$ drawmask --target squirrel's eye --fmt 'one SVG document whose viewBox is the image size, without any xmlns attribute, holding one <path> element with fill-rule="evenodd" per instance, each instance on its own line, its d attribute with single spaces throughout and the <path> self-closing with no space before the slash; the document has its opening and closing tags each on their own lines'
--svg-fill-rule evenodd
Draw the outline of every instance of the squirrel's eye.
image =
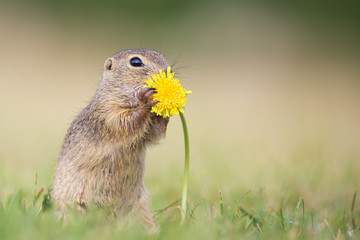
<svg viewBox="0 0 360 240">
<path fill-rule="evenodd" d="M 140 58 L 136 57 L 135 57 L 130 60 L 130 64 L 135 67 L 139 67 L 143 66 L 143 64 Z"/>
</svg>

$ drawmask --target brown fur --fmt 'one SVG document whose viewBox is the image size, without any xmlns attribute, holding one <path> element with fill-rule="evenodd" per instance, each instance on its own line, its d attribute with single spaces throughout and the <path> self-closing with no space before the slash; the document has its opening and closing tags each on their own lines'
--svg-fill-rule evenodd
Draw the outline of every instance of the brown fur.
<svg viewBox="0 0 360 240">
<path fill-rule="evenodd" d="M 147 206 L 147 192 L 144 184 L 145 152 L 147 146 L 156 143 L 161 137 L 165 136 L 166 128 L 169 119 L 156 116 L 150 112 L 151 107 L 155 102 L 148 100 L 152 93 L 151 89 L 142 89 L 144 79 L 150 78 L 152 73 L 157 73 L 161 70 L 165 70 L 168 66 L 163 55 L 154 51 L 138 49 L 120 51 L 105 62 L 102 80 L 93 98 L 74 120 L 68 130 L 57 162 L 52 194 L 52 198 L 57 208 L 64 214 L 67 205 L 72 205 L 75 201 L 80 209 L 85 209 L 88 204 L 93 204 L 113 211 L 119 216 L 124 216 L 132 209 L 141 211 L 144 221 L 154 226 L 153 217 Z M 144 67 L 132 67 L 129 62 L 132 57 L 138 57 L 144 62 Z"/>
</svg>

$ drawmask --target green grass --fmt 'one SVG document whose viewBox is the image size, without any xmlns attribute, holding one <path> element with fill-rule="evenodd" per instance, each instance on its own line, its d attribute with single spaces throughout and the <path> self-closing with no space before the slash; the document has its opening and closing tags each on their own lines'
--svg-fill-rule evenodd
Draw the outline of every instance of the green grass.
<svg viewBox="0 0 360 240">
<path fill-rule="evenodd" d="M 272 208 L 268 203 L 261 190 L 257 192 L 247 192 L 239 199 L 229 199 L 220 192 L 218 200 L 213 202 L 206 199 L 199 199 L 195 202 L 188 202 L 188 214 L 185 224 L 180 225 L 180 200 L 176 201 L 161 209 L 153 211 L 160 228 L 157 233 L 150 234 L 137 220 L 135 216 L 131 215 L 123 220 L 119 221 L 99 210 L 91 209 L 86 215 L 75 211 L 69 211 L 66 222 L 57 219 L 56 212 L 51 206 L 44 188 L 34 192 L 34 196 L 26 195 L 20 190 L 8 196 L 0 205 L 0 239 L 113 239 L 117 238 L 128 239 L 238 239 L 242 237 L 249 239 L 356 239 L 360 236 L 358 232 L 360 217 L 360 211 L 356 206 L 358 202 L 355 192 L 352 199 L 348 199 L 349 204 L 339 202 L 334 204 L 348 206 L 335 208 L 331 205 L 316 209 L 309 209 L 301 197 L 296 201 L 290 201 L 284 204 L 279 208 Z M 321 217 L 324 209 L 330 212 L 326 218 Z"/>
<path fill-rule="evenodd" d="M 120 239 L 311 239 L 359 239 L 360 213 L 360 201 L 357 193 L 360 187 L 359 162 L 359 149 L 354 138 L 338 141 L 334 133 L 327 138 L 320 136 L 316 139 L 309 137 L 298 141 L 294 137 L 292 141 L 266 145 L 252 139 L 249 134 L 235 141 L 221 139 L 224 135 L 207 143 L 201 131 L 192 128 L 192 157 L 190 161 L 189 191 L 187 204 L 188 210 L 185 223 L 181 225 L 181 186 L 183 178 L 183 142 L 177 133 L 181 132 L 180 122 L 174 121 L 168 131 L 167 140 L 156 148 L 149 149 L 147 160 L 145 180 L 150 196 L 149 204 L 160 227 L 157 233 L 149 234 L 134 213 L 122 220 L 117 220 L 100 210 L 91 208 L 86 215 L 70 210 L 65 222 L 58 220 L 55 209 L 51 207 L 47 188 L 41 185 L 51 186 L 51 176 L 54 168 L 45 157 L 38 160 L 34 157 L 27 159 L 33 163 L 39 162 L 39 167 L 28 169 L 9 161 L 2 161 L 4 167 L 0 168 L 0 239 Z M 16 167 L 17 171 L 30 172 L 39 169 L 38 176 L 22 179 L 18 179 L 19 175 L 7 170 L 10 166 Z M 56 158 L 56 149 L 52 155 Z"/>
</svg>

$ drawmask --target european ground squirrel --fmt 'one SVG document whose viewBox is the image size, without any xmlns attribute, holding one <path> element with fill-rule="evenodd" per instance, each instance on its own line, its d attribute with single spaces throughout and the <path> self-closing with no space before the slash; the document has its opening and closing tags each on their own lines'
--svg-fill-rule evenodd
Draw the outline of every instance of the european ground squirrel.
<svg viewBox="0 0 360 240">
<path fill-rule="evenodd" d="M 154 89 L 142 88 L 145 79 L 149 78 L 160 70 L 166 70 L 168 65 L 163 55 L 154 51 L 139 49 L 120 51 L 105 61 L 102 79 L 94 96 L 90 102 L 73 121 L 66 134 L 57 163 L 52 192 L 52 200 L 61 213 L 65 213 L 67 205 L 73 205 L 75 201 L 79 209 L 86 209 L 87 204 L 94 204 L 99 207 L 109 209 L 119 216 L 125 216 L 131 209 L 140 210 L 143 220 L 147 223 L 155 227 L 153 217 L 147 206 L 147 193 L 144 183 L 145 153 L 147 146 L 157 143 L 160 138 L 164 137 L 169 119 L 158 116 L 150 112 L 151 107 L 156 103 L 150 99 Z"/>
</svg>

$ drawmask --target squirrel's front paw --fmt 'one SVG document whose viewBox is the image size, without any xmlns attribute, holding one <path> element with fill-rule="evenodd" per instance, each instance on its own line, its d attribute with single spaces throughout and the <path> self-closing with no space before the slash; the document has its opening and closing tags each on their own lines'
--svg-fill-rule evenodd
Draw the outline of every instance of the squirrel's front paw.
<svg viewBox="0 0 360 240">
<path fill-rule="evenodd" d="M 139 93 L 138 98 L 139 99 L 141 103 L 145 104 L 145 105 L 150 108 L 158 101 L 151 100 L 151 97 L 154 93 L 154 89 L 150 88 L 142 88 Z"/>
</svg>

